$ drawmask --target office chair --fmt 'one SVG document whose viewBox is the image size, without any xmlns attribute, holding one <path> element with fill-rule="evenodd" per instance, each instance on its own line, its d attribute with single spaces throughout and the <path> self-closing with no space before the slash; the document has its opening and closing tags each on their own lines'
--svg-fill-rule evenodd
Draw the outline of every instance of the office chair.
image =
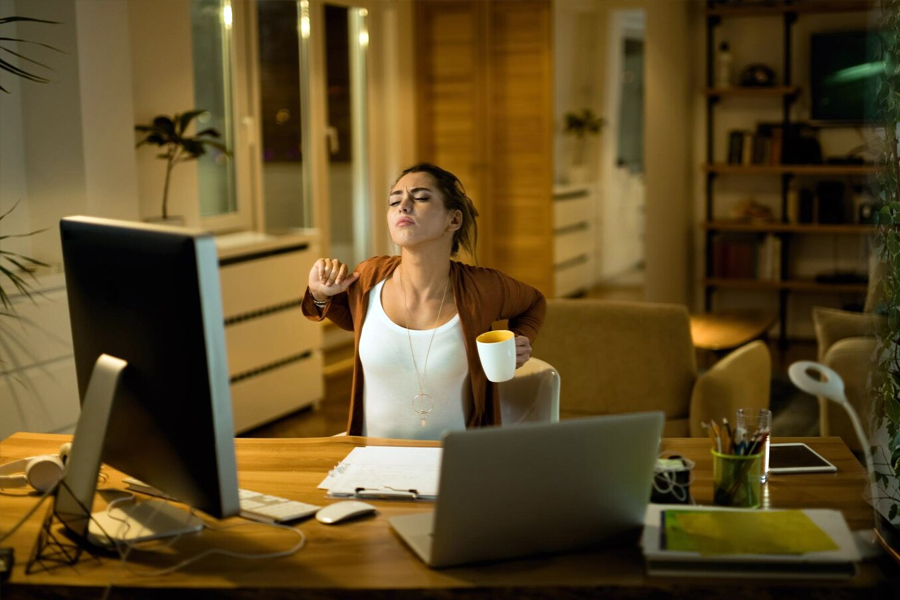
<svg viewBox="0 0 900 600">
<path fill-rule="evenodd" d="M 705 373 L 698 375 L 687 307 L 680 305 L 581 299 L 552 299 L 547 301 L 547 312 L 538 338 L 533 346 L 533 355 L 552 364 L 566 380 L 566 399 L 560 413 L 565 418 L 660 410 L 666 413 L 665 437 L 704 436 L 699 422 L 704 419 L 732 417 L 737 407 L 769 408 L 771 361 L 766 345 L 759 341 L 742 346 Z"/>
<path fill-rule="evenodd" d="M 507 426 L 530 422 L 559 422 L 560 376 L 556 369 L 540 359 L 532 358 L 518 369 L 513 379 L 498 384 L 502 425 Z"/>
</svg>

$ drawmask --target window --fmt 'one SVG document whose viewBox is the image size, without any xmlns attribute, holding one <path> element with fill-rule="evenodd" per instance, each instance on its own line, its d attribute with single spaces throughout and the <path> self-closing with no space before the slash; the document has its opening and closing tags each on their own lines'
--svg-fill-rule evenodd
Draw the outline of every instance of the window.
<svg viewBox="0 0 900 600">
<path fill-rule="evenodd" d="M 198 195 L 203 226 L 215 231 L 251 228 L 250 189 L 244 182 L 249 180 L 249 173 L 241 168 L 246 162 L 247 147 L 238 125 L 238 116 L 245 112 L 240 110 L 244 104 L 233 80 L 244 72 L 236 48 L 233 23 L 242 15 L 242 3 L 229 0 L 190 0 L 192 31 L 194 85 L 195 108 L 208 111 L 198 118 L 196 125 L 198 129 L 213 127 L 221 133 L 221 142 L 230 150 L 230 155 L 209 147 L 206 154 L 198 159 Z"/>
</svg>

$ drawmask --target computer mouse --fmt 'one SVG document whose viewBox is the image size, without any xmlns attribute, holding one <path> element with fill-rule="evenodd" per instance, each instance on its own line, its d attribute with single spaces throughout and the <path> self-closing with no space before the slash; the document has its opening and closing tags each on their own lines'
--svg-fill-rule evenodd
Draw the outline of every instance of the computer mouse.
<svg viewBox="0 0 900 600">
<path fill-rule="evenodd" d="M 316 518 L 319 522 L 330 525 L 337 524 L 358 517 L 372 513 L 376 511 L 376 507 L 370 504 L 364 502 L 352 500 L 333 503 L 317 511 Z"/>
</svg>

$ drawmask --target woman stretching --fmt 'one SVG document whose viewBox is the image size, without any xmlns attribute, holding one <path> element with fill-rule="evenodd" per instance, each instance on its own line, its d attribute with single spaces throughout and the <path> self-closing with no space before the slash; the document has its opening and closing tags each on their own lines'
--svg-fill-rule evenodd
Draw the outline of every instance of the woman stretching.
<svg viewBox="0 0 900 600">
<path fill-rule="evenodd" d="M 475 337 L 491 329 L 492 322 L 509 318 L 509 327 L 515 334 L 517 369 L 527 361 L 547 308 L 542 293 L 496 270 L 471 266 L 451 259 L 462 249 L 474 257 L 477 238 L 476 209 L 456 176 L 434 165 L 420 164 L 406 169 L 390 190 L 387 218 L 392 241 L 400 248 L 400 256 L 368 258 L 351 273 L 338 259 L 319 258 L 311 269 L 303 307 L 304 315 L 316 321 L 327 317 L 343 329 L 354 331 L 355 354 L 348 434 L 388 438 L 439 439 L 445 431 L 501 424 L 497 385 L 487 380 L 478 357 Z"/>
</svg>

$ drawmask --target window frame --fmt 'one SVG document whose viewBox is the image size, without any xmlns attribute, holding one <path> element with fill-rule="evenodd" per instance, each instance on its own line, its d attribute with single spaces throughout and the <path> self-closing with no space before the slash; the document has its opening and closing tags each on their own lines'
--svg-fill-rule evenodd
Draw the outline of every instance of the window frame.
<svg viewBox="0 0 900 600">
<path fill-rule="evenodd" d="M 257 100 L 253 96 L 258 87 L 252 84 L 254 63 L 248 34 L 252 32 L 249 25 L 255 25 L 254 11 L 248 9 L 248 0 L 224 0 L 232 9 L 232 24 L 230 30 L 230 46 L 232 113 L 231 117 L 234 136 L 231 151 L 234 164 L 236 210 L 225 214 L 206 216 L 200 215 L 200 227 L 215 233 L 252 230 L 259 221 L 257 205 L 261 195 L 254 169 L 254 152 L 258 146 L 258 136 L 254 107 Z"/>
</svg>

